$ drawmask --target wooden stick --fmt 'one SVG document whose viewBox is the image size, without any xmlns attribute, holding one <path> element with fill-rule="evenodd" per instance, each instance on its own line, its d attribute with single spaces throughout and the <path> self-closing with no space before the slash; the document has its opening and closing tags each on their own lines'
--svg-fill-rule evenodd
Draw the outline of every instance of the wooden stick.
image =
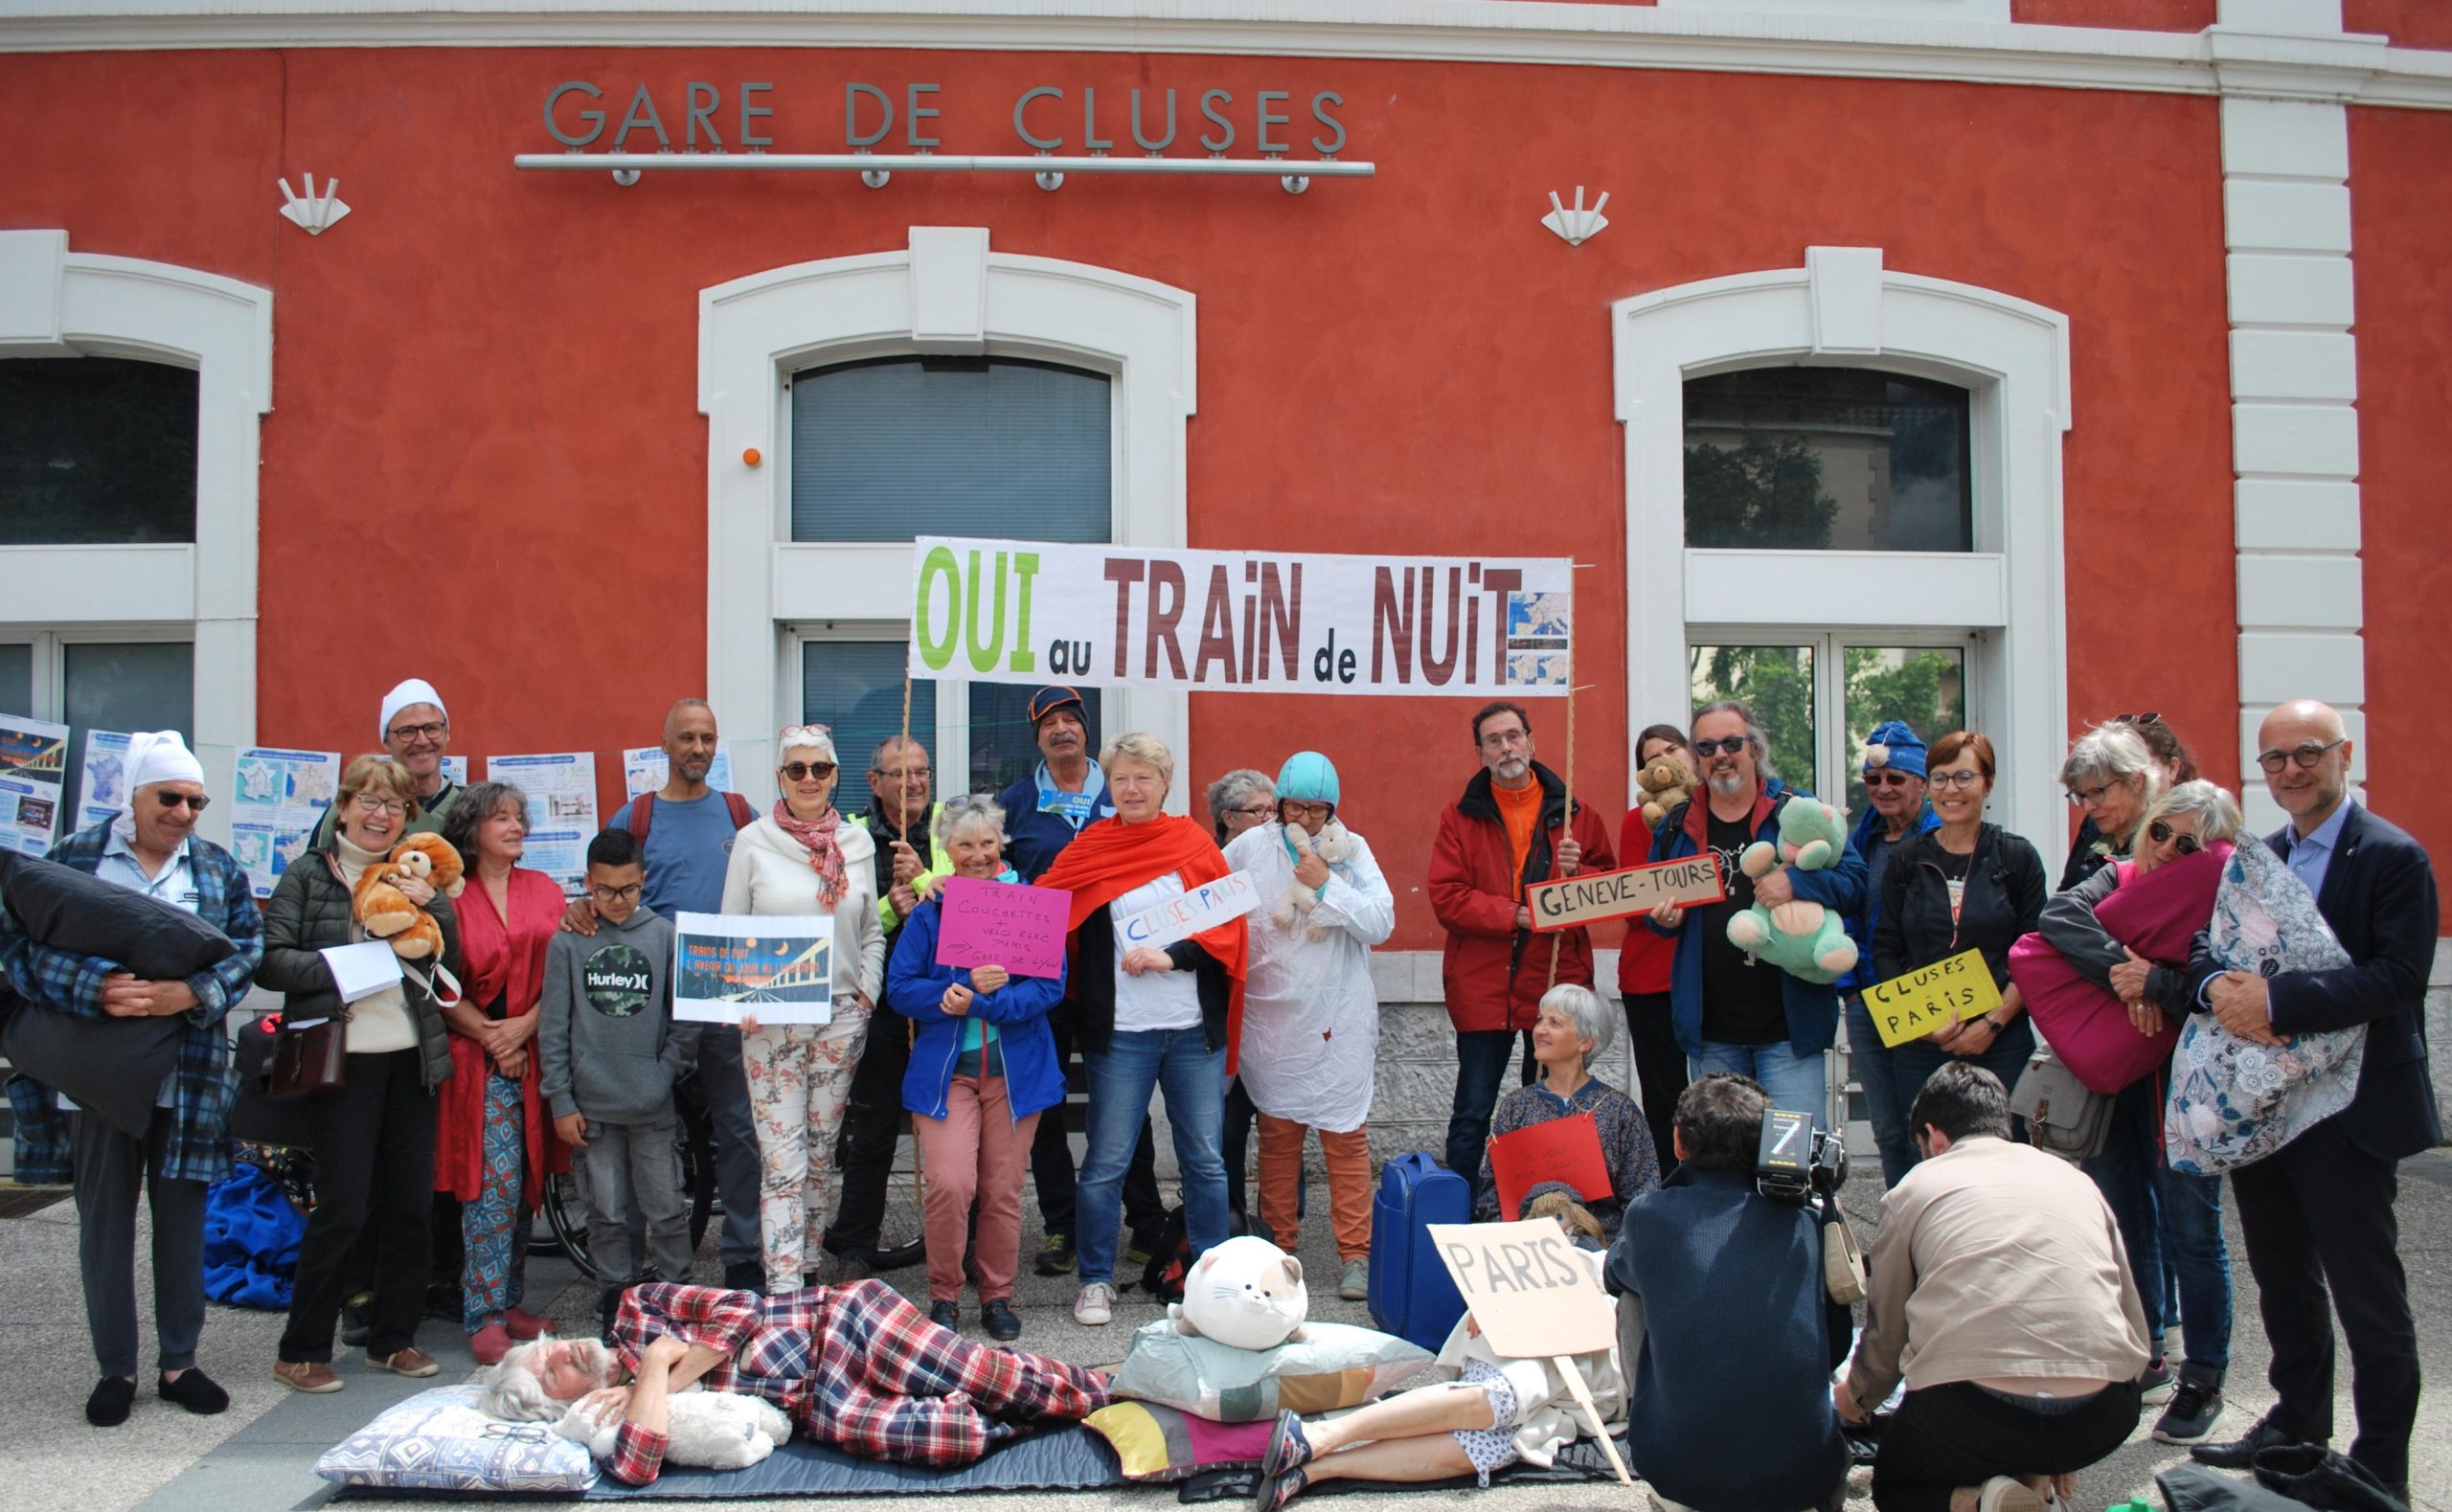
<svg viewBox="0 0 2452 1512">
<path fill-rule="evenodd" d="M 1566 726 L 1565 803 L 1562 819 L 1562 839 L 1573 839 L 1575 746 L 1575 727 L 1574 642 L 1571 634 L 1565 654 L 1568 683 Z M 1554 933 L 1545 988 L 1555 985 L 1564 930 Z M 1558 867 L 1554 849 L 1553 877 L 1559 875 Z"/>
<path fill-rule="evenodd" d="M 903 753 L 907 783 L 909 764 L 907 755 L 910 744 L 910 723 L 913 684 L 906 658 L 906 669 L 902 685 L 900 728 L 897 750 Z M 915 1127 L 912 1137 L 914 1187 L 924 1219 L 924 1175 L 920 1145 Z M 906 1019 L 906 1054 L 916 1047 L 917 1020 Z M 903 804 L 899 822 L 907 827 L 909 816 L 908 805 Z M 900 1139 L 898 1115 L 895 1139 Z"/>
<path fill-rule="evenodd" d="M 1554 1357 L 1554 1363 L 1564 1378 L 1577 1404 L 1582 1410 L 1621 1483 L 1632 1487 L 1635 1483 L 1621 1456 L 1580 1373 L 1575 1366 L 1573 1357 L 1562 1355 Z"/>
</svg>

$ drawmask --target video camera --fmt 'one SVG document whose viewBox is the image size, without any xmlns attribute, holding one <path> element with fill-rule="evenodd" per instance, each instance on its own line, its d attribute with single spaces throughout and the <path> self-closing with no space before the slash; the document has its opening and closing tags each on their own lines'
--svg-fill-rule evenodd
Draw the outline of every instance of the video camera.
<svg viewBox="0 0 2452 1512">
<path fill-rule="evenodd" d="M 1847 1177 L 1848 1162 L 1843 1135 L 1814 1127 L 1809 1114 L 1770 1108 L 1764 1112 L 1756 1168 L 1757 1189 L 1765 1197 L 1801 1206 L 1814 1199 L 1830 1205 Z"/>
</svg>

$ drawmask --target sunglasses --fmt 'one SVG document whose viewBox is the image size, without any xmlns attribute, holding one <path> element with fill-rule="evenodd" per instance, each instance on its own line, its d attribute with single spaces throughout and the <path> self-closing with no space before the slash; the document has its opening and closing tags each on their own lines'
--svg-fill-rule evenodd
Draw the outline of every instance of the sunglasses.
<svg viewBox="0 0 2452 1512">
<path fill-rule="evenodd" d="M 2142 726 L 2159 723 L 2163 717 L 2160 711 L 2146 711 L 2136 713 L 2123 713 L 2114 715 L 2110 723 Z"/>
<path fill-rule="evenodd" d="M 792 761 L 783 764 L 778 769 L 781 775 L 792 781 L 796 782 L 814 777 L 821 779 L 833 776 L 837 770 L 837 764 L 833 762 L 810 762 Z"/>
<path fill-rule="evenodd" d="M 212 800 L 208 796 L 200 794 L 187 795 L 158 789 L 154 792 L 156 801 L 165 810 L 184 805 L 198 814 L 204 811 Z"/>
<path fill-rule="evenodd" d="M 1865 773 L 1862 779 L 1868 787 L 1904 786 L 1916 779 L 1912 775 L 1901 772 L 1888 771 Z"/>
<path fill-rule="evenodd" d="M 1709 758 L 1716 753 L 1723 753 L 1733 756 L 1740 753 L 1746 748 L 1747 740 L 1742 736 L 1733 736 L 1716 740 L 1709 739 L 1699 739 L 1693 742 L 1693 749 L 1700 757 Z"/>
<path fill-rule="evenodd" d="M 2173 843 L 2174 829 L 2168 823 L 2157 819 L 2146 827 L 2150 840 L 2157 845 Z M 2198 840 L 2193 834 L 2182 834 L 2177 837 L 2175 847 L 2177 854 L 2184 856 L 2195 853 L 2202 847 Z"/>
</svg>

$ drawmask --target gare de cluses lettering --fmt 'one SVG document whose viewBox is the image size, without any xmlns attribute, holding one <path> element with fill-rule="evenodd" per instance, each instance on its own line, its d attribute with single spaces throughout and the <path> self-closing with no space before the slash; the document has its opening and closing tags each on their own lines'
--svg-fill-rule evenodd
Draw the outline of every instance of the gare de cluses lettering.
<svg viewBox="0 0 2452 1512">
<path fill-rule="evenodd" d="M 1333 110 L 1346 102 L 1334 90 L 1310 93 L 1306 112 L 1297 108 L 1297 92 L 1260 89 L 1242 99 L 1230 89 L 1132 89 L 1101 99 L 1096 87 L 1045 84 L 1022 90 L 1011 102 L 1013 139 L 1030 151 L 1104 153 L 1125 140 L 1141 151 L 1156 155 L 1183 141 L 1218 155 L 1243 144 L 1263 156 L 1293 150 L 1293 133 L 1307 134 L 1307 147 L 1326 157 L 1345 147 L 1348 132 Z M 598 145 L 612 151 L 757 152 L 776 146 L 769 129 L 778 113 L 771 82 L 738 81 L 728 92 L 713 82 L 689 81 L 677 100 L 638 82 L 616 122 L 606 103 L 621 97 L 587 79 L 558 83 L 544 99 L 544 123 L 553 139 L 574 151 Z M 848 81 L 841 97 L 842 146 L 855 151 L 885 146 L 900 130 L 890 150 L 924 151 L 943 146 L 931 124 L 941 115 L 941 85 L 910 81 L 896 92 L 869 82 Z"/>
</svg>

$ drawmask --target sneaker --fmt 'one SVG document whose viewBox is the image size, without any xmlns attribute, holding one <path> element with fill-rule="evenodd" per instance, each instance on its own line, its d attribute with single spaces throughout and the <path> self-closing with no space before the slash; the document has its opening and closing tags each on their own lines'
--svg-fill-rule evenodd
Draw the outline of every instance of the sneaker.
<svg viewBox="0 0 2452 1512">
<path fill-rule="evenodd" d="M 1136 1233 L 1129 1236 L 1121 1262 L 1126 1269 L 1147 1269 L 1154 1255 L 1158 1246 L 1158 1240 Z"/>
<path fill-rule="evenodd" d="M 326 1362 L 282 1362 L 276 1361 L 272 1373 L 285 1385 L 297 1391 L 315 1394 L 334 1392 L 344 1389 L 345 1384 Z"/>
<path fill-rule="evenodd" d="M 938 1300 L 931 1303 L 929 1309 L 929 1320 L 938 1326 L 959 1332 L 959 1304 L 953 1300 Z"/>
<path fill-rule="evenodd" d="M 1102 1326 L 1111 1322 L 1116 1292 L 1111 1283 L 1092 1282 L 1081 1287 L 1074 1307 L 1076 1322 L 1084 1326 Z"/>
<path fill-rule="evenodd" d="M 2151 1430 L 2151 1435 L 2156 1441 L 2176 1445 L 2193 1445 L 2207 1441 L 2225 1410 L 2221 1389 L 2189 1376 L 2181 1377 L 2169 1403 Z"/>
<path fill-rule="evenodd" d="M 1078 1259 L 1075 1244 L 1069 1235 L 1049 1233 L 1034 1263 L 1034 1274 L 1044 1276 L 1070 1275 L 1076 1270 Z"/>
<path fill-rule="evenodd" d="M 510 1350 L 512 1340 L 505 1325 L 498 1321 L 487 1325 L 468 1336 L 470 1352 L 479 1365 L 488 1365 L 498 1364 Z"/>
<path fill-rule="evenodd" d="M 851 1250 L 833 1256 L 827 1279 L 829 1285 L 847 1286 L 871 1278 L 873 1272 L 869 1252 L 863 1250 Z"/>
<path fill-rule="evenodd" d="M 2159 1405 L 2169 1400 L 2175 1391 L 2175 1378 L 2166 1359 L 2157 1357 L 2137 1380 L 2141 1402 L 2147 1405 Z"/>
<path fill-rule="evenodd" d="M 1352 1301 L 1367 1300 L 1369 1293 L 1369 1263 L 1367 1257 L 1358 1257 L 1345 1261 L 1337 1294 L 1343 1299 Z"/>
<path fill-rule="evenodd" d="M 2052 1512 L 2053 1503 L 2046 1496 L 2018 1479 L 2009 1477 L 1994 1477 L 1986 1481 L 1979 1494 L 1978 1512 Z"/>
<path fill-rule="evenodd" d="M 341 1313 L 339 1336 L 342 1343 L 349 1347 L 362 1347 L 371 1336 L 372 1325 L 371 1317 L 374 1299 L 373 1293 L 369 1291 L 355 1294 L 345 1299 Z"/>
<path fill-rule="evenodd" d="M 383 1358 L 369 1353 L 366 1357 L 367 1365 L 373 1368 L 384 1370 L 409 1378 L 426 1378 L 440 1374 L 440 1363 L 422 1350 L 410 1345 Z"/>
<path fill-rule="evenodd" d="M 1021 1321 L 1008 1299 L 1000 1298 L 983 1303 L 981 1312 L 983 1321 L 990 1338 L 1000 1342 L 1009 1342 L 1019 1338 L 1022 1331 Z"/>
<path fill-rule="evenodd" d="M 1299 1414 L 1289 1410 L 1281 1410 L 1274 1422 L 1261 1465 L 1261 1474 L 1265 1477 L 1273 1477 L 1307 1464 L 1313 1456 L 1313 1452 Z"/>
</svg>

